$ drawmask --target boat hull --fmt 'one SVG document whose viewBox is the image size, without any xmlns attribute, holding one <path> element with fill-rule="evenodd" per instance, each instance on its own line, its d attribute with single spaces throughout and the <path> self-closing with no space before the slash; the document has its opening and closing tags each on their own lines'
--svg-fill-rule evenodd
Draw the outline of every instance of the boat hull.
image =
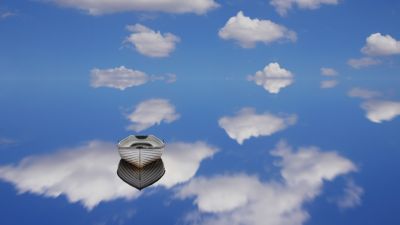
<svg viewBox="0 0 400 225">
<path fill-rule="evenodd" d="M 137 167 L 141 168 L 147 165 L 156 160 L 160 159 L 163 152 L 164 148 L 156 148 L 154 149 L 118 149 L 121 158 L 134 165 Z"/>
<path fill-rule="evenodd" d="M 163 162 L 161 159 L 154 161 L 143 168 L 139 168 L 133 165 L 122 159 L 121 159 L 118 167 L 117 174 L 123 181 L 132 186 L 140 190 L 149 186 L 153 184 L 159 180 L 165 174 L 165 170 Z"/>
<path fill-rule="evenodd" d="M 165 145 L 164 141 L 159 139 L 153 135 L 144 136 L 136 135 L 130 135 L 125 138 L 118 143 L 118 151 L 122 159 L 123 159 L 139 168 L 144 167 L 154 161 L 160 159 L 163 153 Z"/>
</svg>

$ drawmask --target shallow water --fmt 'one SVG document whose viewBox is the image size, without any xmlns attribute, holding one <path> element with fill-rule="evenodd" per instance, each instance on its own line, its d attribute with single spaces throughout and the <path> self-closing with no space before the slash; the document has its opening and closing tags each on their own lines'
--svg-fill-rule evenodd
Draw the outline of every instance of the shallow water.
<svg viewBox="0 0 400 225">
<path fill-rule="evenodd" d="M 16 15 L 0 17 L 0 224 L 225 224 L 398 224 L 397 212 L 400 199 L 399 166 L 400 97 L 399 56 L 395 53 L 384 56 L 371 56 L 362 50 L 368 36 L 379 31 L 398 39 L 399 4 L 389 0 L 388 4 L 365 1 L 364 10 L 359 10 L 355 2 L 346 2 L 313 10 L 293 8 L 287 17 L 280 17 L 268 1 L 261 3 L 219 2 L 221 6 L 205 15 L 156 13 L 128 13 L 93 16 L 81 11 L 38 2 L 6 1 L 0 11 L 14 10 Z M 167 142 L 161 163 L 147 175 L 143 172 L 132 175 L 150 177 L 144 189 L 137 191 L 135 181 L 120 178 L 117 174 L 120 158 L 117 149 L 117 142 L 131 134 L 140 135 L 153 134 Z M 250 18 L 269 19 L 286 26 L 297 33 L 297 41 L 284 40 L 268 43 L 256 42 L 254 46 L 248 46 L 238 40 L 223 39 L 217 32 L 240 10 Z M 164 33 L 170 32 L 180 37 L 167 57 L 156 57 L 143 54 L 133 46 L 125 46 L 122 41 L 133 32 L 123 27 L 137 22 Z M 379 62 L 358 69 L 347 64 L 349 58 L 371 57 Z M 373 11 L 377 16 L 373 24 L 367 26 L 363 23 Z"/>
</svg>

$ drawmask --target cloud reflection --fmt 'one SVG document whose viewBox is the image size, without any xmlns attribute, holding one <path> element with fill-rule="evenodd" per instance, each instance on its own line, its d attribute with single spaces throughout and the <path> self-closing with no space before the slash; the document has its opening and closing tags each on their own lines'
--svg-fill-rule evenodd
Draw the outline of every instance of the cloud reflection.
<svg viewBox="0 0 400 225">
<path fill-rule="evenodd" d="M 382 93 L 379 92 L 357 87 L 353 87 L 348 93 L 348 96 L 351 97 L 365 99 L 370 99 L 382 96 Z"/>
<path fill-rule="evenodd" d="M 106 69 L 100 69 L 96 68 L 91 70 L 91 81 L 90 85 L 95 88 L 104 87 L 113 88 L 118 89 L 122 91 L 128 88 L 143 85 L 151 81 L 161 80 L 165 80 L 166 83 L 172 83 L 176 81 L 176 74 L 170 74 L 159 76 L 150 76 L 144 72 L 137 70 L 130 69 L 123 66 L 119 67 Z"/>
<path fill-rule="evenodd" d="M 12 146 L 17 144 L 17 141 L 16 140 L 4 137 L 1 137 L 0 135 L 0 148 L 5 147 L 7 147 Z"/>
<path fill-rule="evenodd" d="M 137 51 L 143 55 L 151 57 L 166 57 L 170 55 L 170 53 L 174 51 L 176 47 L 176 45 L 180 40 L 180 38 L 171 33 L 166 33 L 162 34 L 160 31 L 156 31 L 149 28 L 141 24 L 136 24 L 132 25 L 128 25 L 127 28 L 128 31 L 133 32 L 126 38 L 125 42 L 133 45 Z"/>
<path fill-rule="evenodd" d="M 76 147 L 71 148 L 67 148 L 57 152 L 44 155 L 30 156 L 25 158 L 15 165 L 0 166 L 0 179 L 12 183 L 19 193 L 29 192 L 47 197 L 57 197 L 64 194 L 67 198 L 70 203 L 80 202 L 86 209 L 91 210 L 100 203 L 117 199 L 124 199 L 129 200 L 139 196 L 139 192 L 134 189 L 120 180 L 116 174 L 117 169 L 120 158 L 118 154 L 114 143 L 94 140 Z M 165 176 L 154 185 L 162 186 L 168 188 L 180 183 L 188 180 L 196 174 L 202 160 L 210 157 L 217 152 L 217 148 L 209 145 L 204 142 L 197 142 L 191 143 L 178 142 L 167 145 L 163 158 L 165 167 L 167 172 Z"/>
<path fill-rule="evenodd" d="M 277 132 L 285 129 L 289 126 L 295 124 L 297 120 L 297 116 L 295 115 L 283 116 L 285 115 L 276 115 L 268 113 L 257 114 L 254 108 L 243 108 L 234 116 L 224 116 L 218 120 L 219 126 L 225 130 L 229 137 L 237 141 L 239 144 L 243 144 L 244 141 L 252 137 L 267 136 L 271 135 Z"/>
<path fill-rule="evenodd" d="M 257 85 L 262 86 L 263 86 L 265 90 L 272 94 L 278 94 L 282 88 L 284 88 L 290 85 L 294 82 L 293 74 L 290 71 L 280 67 L 279 63 L 273 62 L 275 63 L 270 63 L 264 67 L 264 69 L 256 72 L 254 76 L 249 76 L 246 78 L 250 81 L 254 81 Z"/>
<path fill-rule="evenodd" d="M 395 117 L 400 116 L 400 102 L 397 101 L 385 100 L 378 98 L 384 96 L 380 92 L 356 87 L 351 89 L 348 93 L 348 97 L 359 98 L 366 100 L 361 104 L 361 108 L 365 110 L 367 119 L 375 123 L 381 123 L 385 121 L 392 121 Z"/>
<path fill-rule="evenodd" d="M 132 186 L 140 190 L 152 185 L 157 181 L 165 174 L 165 170 L 164 165 L 162 159 L 155 160 L 155 161 L 141 168 L 139 168 L 125 160 L 121 159 L 118 166 L 117 174 L 123 181 Z"/>
<path fill-rule="evenodd" d="M 364 192 L 363 188 L 359 186 L 352 180 L 348 180 L 344 189 L 344 194 L 336 199 L 335 200 L 338 207 L 342 209 L 351 208 L 361 205 L 362 201 L 362 196 Z"/>
<path fill-rule="evenodd" d="M 190 223 L 221 225 L 237 225 L 241 224 L 256 225 L 301 225 L 310 217 L 303 204 L 314 200 L 321 192 L 324 181 L 330 181 L 341 175 L 356 171 L 356 166 L 349 160 L 334 152 L 325 152 L 316 147 L 302 147 L 295 151 L 284 142 L 280 142 L 270 154 L 280 158 L 277 165 L 281 168 L 280 172 L 282 179 L 266 181 L 262 181 L 256 176 L 242 173 L 222 175 L 211 177 L 199 177 L 192 180 L 176 193 L 177 197 L 181 199 L 194 198 L 194 203 L 199 211 L 188 218 Z"/>
<path fill-rule="evenodd" d="M 175 106 L 170 103 L 169 100 L 163 99 L 149 99 L 138 104 L 133 112 L 126 117 L 133 123 L 127 129 L 133 130 L 137 132 L 150 128 L 152 126 L 160 124 L 162 122 L 170 123 L 178 119 L 181 116 L 175 111 Z"/>
<path fill-rule="evenodd" d="M 360 106 L 366 111 L 366 117 L 372 122 L 376 123 L 380 123 L 384 121 L 390 121 L 394 119 L 395 117 L 400 116 L 400 102 L 393 101 L 377 100 L 373 100 L 365 102 Z"/>
</svg>

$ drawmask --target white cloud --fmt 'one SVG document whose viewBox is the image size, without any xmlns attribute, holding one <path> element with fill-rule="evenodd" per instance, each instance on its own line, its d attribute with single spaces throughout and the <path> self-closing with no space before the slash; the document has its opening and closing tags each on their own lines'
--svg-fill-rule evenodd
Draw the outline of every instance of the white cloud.
<svg viewBox="0 0 400 225">
<path fill-rule="evenodd" d="M 167 75 L 155 76 L 151 76 L 150 80 L 151 79 L 153 81 L 160 81 L 158 80 L 165 81 L 167 83 L 172 83 L 176 82 L 177 78 L 178 77 L 174 74 L 165 74 Z"/>
<path fill-rule="evenodd" d="M 127 29 L 132 32 L 126 39 L 125 41 L 133 45 L 138 52 L 146 56 L 153 57 L 165 57 L 169 56 L 169 54 L 175 50 L 176 43 L 180 41 L 179 37 L 175 36 L 174 34 L 168 33 L 161 34 L 161 32 L 152 30 L 149 28 L 140 24 L 131 25 L 127 26 Z"/>
<path fill-rule="evenodd" d="M 145 84 L 150 81 L 154 81 L 161 80 L 165 81 L 167 83 L 172 83 L 176 81 L 176 74 L 171 74 L 156 76 L 149 76 L 144 72 L 137 70 L 130 69 L 123 66 L 107 69 L 98 69 L 96 68 L 91 70 L 91 86 L 95 88 L 102 87 L 117 88 L 115 89 L 124 90 L 131 87 L 138 86 Z"/>
<path fill-rule="evenodd" d="M 294 5 L 301 9 L 316 9 L 320 7 L 320 6 L 324 4 L 329 5 L 337 5 L 339 2 L 339 0 L 270 0 L 270 4 L 275 7 L 275 9 L 281 16 L 285 16 L 289 10 L 293 8 Z"/>
<path fill-rule="evenodd" d="M 167 83 L 172 83 L 176 82 L 177 78 L 176 74 L 168 74 L 166 78 Z"/>
<path fill-rule="evenodd" d="M 352 66 L 353 68 L 358 69 L 370 66 L 381 64 L 381 61 L 379 60 L 368 57 L 361 57 L 363 58 L 355 59 L 350 59 L 347 61 L 348 65 Z"/>
<path fill-rule="evenodd" d="M 395 40 L 394 38 L 389 35 L 383 35 L 380 33 L 374 33 L 369 36 L 366 40 L 366 45 L 361 49 L 362 53 L 369 55 L 375 56 L 400 54 L 400 41 Z"/>
<path fill-rule="evenodd" d="M 320 88 L 326 89 L 336 87 L 339 82 L 336 80 L 323 80 L 325 81 L 321 81 Z"/>
<path fill-rule="evenodd" d="M 0 20 L 9 18 L 10 17 L 16 16 L 17 14 L 17 13 L 9 11 L 4 11 L 6 12 L 0 12 Z"/>
<path fill-rule="evenodd" d="M 382 93 L 378 92 L 379 91 L 374 91 L 357 87 L 353 87 L 348 93 L 348 96 L 351 97 L 365 99 L 369 99 L 378 97 L 382 96 Z"/>
<path fill-rule="evenodd" d="M 180 115 L 175 111 L 175 106 L 171 104 L 168 100 L 164 99 L 151 99 L 142 102 L 137 105 L 135 109 L 131 114 L 127 115 L 127 117 L 133 124 L 128 127 L 128 128 L 133 130 L 137 132 L 147 129 L 152 126 L 158 125 L 162 122 L 170 123 L 178 119 Z"/>
<path fill-rule="evenodd" d="M 173 186 L 177 184 L 185 182 L 189 180 L 194 176 L 198 169 L 202 160 L 212 157 L 218 150 L 217 148 L 206 143 L 201 141 L 190 143 L 180 142 L 176 142 L 168 143 L 166 146 L 164 155 L 162 157 L 166 171 L 165 175 L 154 185 L 160 185 L 164 186 L 168 188 Z"/>
<path fill-rule="evenodd" d="M 286 87 L 292 84 L 294 79 L 292 73 L 284 68 L 281 68 L 279 64 L 275 62 L 273 62 L 265 66 L 263 70 L 259 71 L 257 71 L 255 75 L 251 76 L 247 76 L 249 81 L 253 81 L 258 85 L 263 86 L 265 90 L 272 94 L 276 94 L 280 92 L 281 89 Z"/>
<path fill-rule="evenodd" d="M 286 143 L 281 141 L 271 153 L 272 155 L 282 157 L 282 162 L 279 164 L 282 166 L 281 175 L 289 186 L 300 186 L 304 185 L 315 186 L 322 184 L 322 180 L 332 181 L 337 175 L 345 174 L 352 171 L 356 171 L 356 166 L 351 161 L 340 156 L 336 152 L 328 151 L 322 151 L 317 147 L 300 147 L 297 152 L 294 153 L 291 148 Z"/>
<path fill-rule="evenodd" d="M 323 67 L 320 69 L 321 74 L 325 76 L 337 76 L 338 74 L 338 73 L 335 69 L 331 68 Z"/>
<path fill-rule="evenodd" d="M 261 42 L 265 44 L 277 41 L 283 41 L 288 40 L 293 42 L 296 41 L 296 33 L 292 31 L 281 25 L 275 23 L 269 20 L 265 20 L 253 19 L 244 15 L 242 11 L 239 11 L 236 16 L 231 17 L 227 22 L 224 27 L 219 30 L 219 37 L 226 40 L 231 39 L 237 41 L 241 47 L 246 48 L 251 48 L 255 46 L 257 42 Z"/>
<path fill-rule="evenodd" d="M 81 202 L 86 208 L 91 209 L 102 201 L 108 201 L 119 198 L 132 199 L 139 194 L 126 184 L 124 184 L 115 174 L 118 166 L 119 157 L 114 144 L 100 141 L 92 141 L 87 144 L 47 155 L 26 157 L 17 165 L 0 166 L 0 178 L 14 184 L 19 193 L 29 192 L 50 197 L 57 197 L 63 194 L 67 197 L 69 202 Z"/>
<path fill-rule="evenodd" d="M 378 98 L 382 96 L 381 92 L 355 87 L 348 92 L 348 96 L 351 97 L 360 98 L 366 100 L 361 104 L 361 108 L 365 110 L 367 119 L 375 123 L 381 123 L 384 121 L 391 121 L 396 117 L 400 115 L 400 102 L 396 101 L 382 100 Z"/>
<path fill-rule="evenodd" d="M 389 121 L 400 115 L 400 102 L 383 100 L 371 100 L 364 102 L 361 106 L 366 112 L 366 117 L 372 122 L 376 123 L 380 123 L 384 121 Z"/>
<path fill-rule="evenodd" d="M 98 69 L 96 68 L 91 70 L 91 86 L 96 88 L 101 87 L 109 87 L 118 89 L 123 90 L 130 87 L 142 85 L 146 83 L 150 80 L 149 76 L 145 73 L 137 70 L 129 69 L 123 66 L 109 69 Z"/>
<path fill-rule="evenodd" d="M 266 181 L 261 181 L 257 177 L 241 173 L 242 174 L 221 175 L 209 178 L 205 177 L 195 178 L 178 190 L 176 196 L 181 199 L 194 198 L 194 203 L 199 210 L 199 214 L 196 218 L 196 224 L 211 225 L 237 225 L 241 224 L 256 225 L 302 225 L 309 217 L 309 213 L 304 209 L 304 204 L 311 201 L 320 194 L 324 181 L 330 181 L 341 175 L 356 171 L 355 165 L 349 160 L 339 155 L 335 152 L 325 152 L 316 147 L 304 147 L 295 152 L 282 141 L 271 154 L 281 158 L 280 162 L 276 164 L 281 167 L 281 173 L 282 179 Z"/>
<path fill-rule="evenodd" d="M 244 174 L 238 174 L 234 175 L 222 175 L 210 178 L 202 177 L 196 178 L 192 180 L 180 190 L 178 192 L 177 196 L 181 198 L 186 198 L 192 196 L 196 196 L 195 204 L 197 205 L 202 212 L 219 213 L 232 210 L 248 203 L 250 195 L 262 185 L 257 178 L 257 177 Z"/>
<path fill-rule="evenodd" d="M 366 38 L 366 43 L 364 47 L 362 47 L 361 52 L 366 55 L 371 56 L 386 56 L 391 55 L 400 54 L 400 42 L 389 35 L 383 35 L 380 33 L 374 33 Z M 363 57 L 358 59 L 349 59 L 347 63 L 351 66 L 357 69 L 374 65 L 382 64 L 382 61 L 380 60 L 369 57 Z"/>
<path fill-rule="evenodd" d="M 99 141 L 91 141 L 77 147 L 64 149 L 58 152 L 43 155 L 26 157 L 16 165 L 0 166 L 0 179 L 14 184 L 19 193 L 23 193 L 27 192 L 48 197 L 57 197 L 61 195 L 65 195 L 70 203 L 80 202 L 86 208 L 90 210 L 100 203 L 117 199 L 124 199 L 129 200 L 138 197 L 140 193 L 122 181 L 116 174 L 117 169 L 120 158 L 118 154 L 114 143 Z M 182 142 L 167 144 L 165 154 L 162 156 L 166 170 L 165 176 L 154 185 L 157 185 L 169 188 L 179 183 L 185 182 L 194 176 L 200 165 L 201 161 L 212 156 L 217 152 L 216 148 L 203 142 L 186 143 Z"/>
<path fill-rule="evenodd" d="M 172 0 L 95 0 L 97 1 L 89 0 L 49 0 L 61 6 L 79 9 L 87 12 L 92 15 L 97 15 L 121 12 L 133 11 L 154 12 L 179 13 L 178 14 L 184 13 L 188 13 L 203 14 L 220 6 L 213 0 L 194 0 L 190 1 Z"/>
<path fill-rule="evenodd" d="M 15 140 L 9 138 L 1 137 L 0 138 L 0 148 L 6 146 L 8 146 L 13 145 L 17 143 Z"/>
<path fill-rule="evenodd" d="M 338 207 L 343 209 L 348 208 L 353 208 L 362 204 L 362 196 L 364 192 L 363 188 L 355 184 L 353 180 L 348 180 L 350 181 L 347 181 L 343 196 L 341 196 L 335 200 Z"/>
<path fill-rule="evenodd" d="M 252 137 L 269 136 L 279 131 L 286 129 L 287 127 L 296 123 L 297 117 L 296 115 L 292 115 L 286 116 L 276 115 L 269 113 L 256 114 L 255 110 L 252 108 L 242 108 L 236 115 L 231 117 L 227 116 L 220 118 L 218 122 L 220 127 L 224 129 L 230 138 L 236 140 L 239 144 L 243 144 L 244 141 Z"/>
</svg>

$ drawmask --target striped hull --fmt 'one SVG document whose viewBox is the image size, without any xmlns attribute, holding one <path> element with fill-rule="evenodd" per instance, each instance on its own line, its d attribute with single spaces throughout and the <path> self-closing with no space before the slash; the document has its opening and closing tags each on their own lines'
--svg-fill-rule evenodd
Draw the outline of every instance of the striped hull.
<svg viewBox="0 0 400 225">
<path fill-rule="evenodd" d="M 118 150 L 121 157 L 123 159 L 139 168 L 142 168 L 154 161 L 158 159 L 160 159 L 164 149 L 163 148 L 145 149 L 146 148 L 140 149 L 128 149 L 120 148 Z"/>
<path fill-rule="evenodd" d="M 120 178 L 125 182 L 134 187 L 140 190 L 147 187 L 151 185 L 157 181 L 165 174 L 165 170 L 163 162 L 161 159 L 155 161 L 142 168 L 138 168 L 133 165 L 122 159 L 121 158 L 118 168 L 117 173 Z"/>
</svg>

